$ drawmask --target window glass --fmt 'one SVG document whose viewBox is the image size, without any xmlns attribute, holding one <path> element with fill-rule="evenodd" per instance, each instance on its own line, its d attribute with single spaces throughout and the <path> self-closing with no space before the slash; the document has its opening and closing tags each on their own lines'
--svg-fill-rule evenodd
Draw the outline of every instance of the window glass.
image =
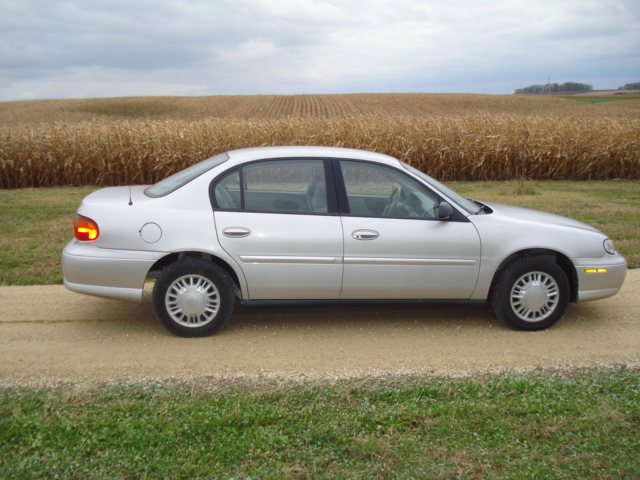
<svg viewBox="0 0 640 480">
<path fill-rule="evenodd" d="M 478 213 L 481 209 L 481 208 L 470 200 L 465 198 L 461 195 L 417 169 L 408 165 L 403 163 L 402 165 L 407 169 L 420 177 L 452 200 L 454 201 L 468 212 L 474 214 Z"/>
<path fill-rule="evenodd" d="M 328 213 L 327 199 L 323 160 L 276 160 L 258 162 L 249 164 L 222 177 L 214 186 L 214 196 L 217 207 L 225 209 L 239 209 L 256 212 L 279 213 Z"/>
<path fill-rule="evenodd" d="M 217 207 L 225 209 L 240 209 L 242 201 L 240 187 L 240 173 L 239 169 L 235 169 L 223 176 L 216 184 L 214 190 L 215 203 Z"/>
<path fill-rule="evenodd" d="M 438 212 L 439 199 L 431 192 L 414 180 L 392 168 L 383 166 L 359 162 L 341 161 L 341 169 L 346 189 L 350 212 L 351 216 L 370 216 L 400 218 L 437 218 Z"/>
<path fill-rule="evenodd" d="M 164 196 L 178 189 L 207 171 L 223 163 L 229 159 L 229 155 L 225 152 L 198 163 L 169 177 L 168 177 L 152 186 L 147 188 L 144 192 L 147 196 L 154 197 L 159 197 Z"/>
<path fill-rule="evenodd" d="M 279 213 L 327 213 L 326 187 L 323 160 L 280 160 L 260 162 L 248 165 L 243 168 L 245 210 Z"/>
</svg>

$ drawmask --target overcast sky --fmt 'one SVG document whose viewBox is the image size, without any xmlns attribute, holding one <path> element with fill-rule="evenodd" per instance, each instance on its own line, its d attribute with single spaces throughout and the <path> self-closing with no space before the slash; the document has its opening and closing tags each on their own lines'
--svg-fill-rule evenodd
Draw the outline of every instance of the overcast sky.
<svg viewBox="0 0 640 480">
<path fill-rule="evenodd" d="M 517 88 L 537 83 L 574 81 L 591 84 L 596 89 L 609 89 L 640 80 L 640 0 L 64 0 L 0 0 L 0 100 L 156 95 L 275 94 L 382 92 L 440 92 L 510 94 Z"/>
</svg>

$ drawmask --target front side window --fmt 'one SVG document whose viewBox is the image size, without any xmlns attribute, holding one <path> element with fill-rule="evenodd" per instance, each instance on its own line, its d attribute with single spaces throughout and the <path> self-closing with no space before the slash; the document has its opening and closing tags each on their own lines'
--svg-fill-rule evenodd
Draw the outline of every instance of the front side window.
<svg viewBox="0 0 640 480">
<path fill-rule="evenodd" d="M 341 170 L 345 185 L 350 215 L 354 216 L 404 218 L 437 218 L 438 212 L 439 200 L 437 196 L 411 178 L 389 167 L 361 162 L 340 161 Z"/>
<path fill-rule="evenodd" d="M 415 174 L 455 202 L 469 213 L 476 214 L 482 209 L 477 205 L 470 200 L 465 198 L 461 195 L 417 169 L 408 165 L 403 163 L 403 167 Z"/>
<path fill-rule="evenodd" d="M 328 213 L 326 185 L 323 160 L 283 160 L 261 161 L 246 165 L 227 173 L 214 184 L 213 195 L 216 208 L 257 212 L 276 213 L 324 214 Z"/>
</svg>

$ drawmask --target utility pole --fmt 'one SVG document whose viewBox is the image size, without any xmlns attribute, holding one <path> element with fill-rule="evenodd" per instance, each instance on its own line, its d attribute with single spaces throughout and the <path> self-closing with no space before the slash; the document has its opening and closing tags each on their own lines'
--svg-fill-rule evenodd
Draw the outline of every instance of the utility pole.
<svg viewBox="0 0 640 480">
<path fill-rule="evenodd" d="M 550 76 L 549 74 L 548 81 L 548 93 L 549 97 L 551 95 L 550 84 Z"/>
</svg>

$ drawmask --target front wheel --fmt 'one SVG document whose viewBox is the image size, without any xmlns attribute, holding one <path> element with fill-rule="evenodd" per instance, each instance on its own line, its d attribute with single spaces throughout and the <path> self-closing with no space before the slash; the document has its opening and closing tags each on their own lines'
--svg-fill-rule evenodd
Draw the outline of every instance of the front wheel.
<svg viewBox="0 0 640 480">
<path fill-rule="evenodd" d="M 529 331 L 545 329 L 556 323 L 562 316 L 568 305 L 570 288 L 566 274 L 557 264 L 545 258 L 537 257 L 523 257 L 510 264 L 500 273 L 492 290 L 491 299 L 491 305 L 498 318 L 515 328 Z"/>
<path fill-rule="evenodd" d="M 218 266 L 201 258 L 189 258 L 182 261 L 177 262 L 165 268 L 154 286 L 152 297 L 153 310 L 160 323 L 169 331 L 179 336 L 186 337 L 203 337 L 214 333 L 225 326 L 233 311 L 235 301 L 232 281 L 226 273 Z"/>
</svg>

